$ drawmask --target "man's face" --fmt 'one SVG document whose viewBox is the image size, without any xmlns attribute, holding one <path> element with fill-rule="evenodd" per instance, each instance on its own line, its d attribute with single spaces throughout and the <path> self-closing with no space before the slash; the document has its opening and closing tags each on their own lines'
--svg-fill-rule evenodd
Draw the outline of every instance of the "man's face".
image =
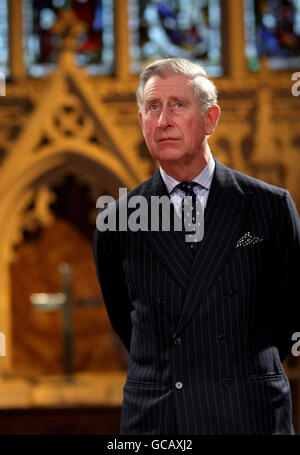
<svg viewBox="0 0 300 455">
<path fill-rule="evenodd" d="M 153 158 L 162 164 L 171 162 L 188 164 L 194 160 L 197 154 L 203 151 L 207 140 L 206 136 L 212 133 L 216 123 L 212 126 L 212 121 L 209 112 L 203 115 L 200 106 L 196 101 L 190 80 L 186 76 L 179 74 L 171 74 L 163 79 L 156 75 L 151 77 L 145 85 L 141 111 L 139 114 L 139 119 L 147 146 Z"/>
</svg>

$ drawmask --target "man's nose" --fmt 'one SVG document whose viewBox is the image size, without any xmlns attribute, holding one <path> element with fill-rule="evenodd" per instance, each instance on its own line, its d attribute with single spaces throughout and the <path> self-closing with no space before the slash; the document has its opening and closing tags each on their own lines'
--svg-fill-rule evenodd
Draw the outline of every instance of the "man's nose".
<svg viewBox="0 0 300 455">
<path fill-rule="evenodd" d="M 168 106 L 163 106 L 160 113 L 158 120 L 158 126 L 161 128 L 165 128 L 169 126 L 171 126 L 172 122 L 171 118 L 171 114 L 172 114 Z"/>
</svg>

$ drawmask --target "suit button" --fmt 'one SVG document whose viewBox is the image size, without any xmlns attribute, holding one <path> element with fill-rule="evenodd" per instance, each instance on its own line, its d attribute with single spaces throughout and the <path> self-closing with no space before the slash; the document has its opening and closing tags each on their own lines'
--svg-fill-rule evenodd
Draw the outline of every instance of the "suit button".
<svg viewBox="0 0 300 455">
<path fill-rule="evenodd" d="M 162 299 L 157 299 L 157 303 L 160 305 L 167 303 L 166 302 L 166 300 Z"/>
<path fill-rule="evenodd" d="M 231 385 L 231 380 L 228 378 L 223 378 L 222 381 L 222 386 L 225 388 L 229 388 Z"/>
<path fill-rule="evenodd" d="M 183 386 L 182 382 L 179 382 L 179 381 L 175 383 L 175 385 L 176 389 L 180 390 L 181 388 L 182 390 Z"/>
<path fill-rule="evenodd" d="M 237 294 L 235 290 L 234 289 L 230 289 L 229 292 L 229 296 L 232 298 L 236 298 L 237 296 Z"/>
<path fill-rule="evenodd" d="M 218 337 L 218 339 L 219 343 L 224 344 L 227 342 L 226 336 L 224 334 L 220 334 Z"/>
<path fill-rule="evenodd" d="M 178 346 L 181 345 L 181 340 L 182 342 L 181 338 L 175 338 L 174 343 L 174 345 Z"/>
</svg>

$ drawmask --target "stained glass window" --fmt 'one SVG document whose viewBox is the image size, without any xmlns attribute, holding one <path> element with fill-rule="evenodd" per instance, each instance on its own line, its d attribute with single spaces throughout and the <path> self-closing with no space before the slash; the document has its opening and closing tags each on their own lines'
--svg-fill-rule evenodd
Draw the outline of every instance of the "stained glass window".
<svg viewBox="0 0 300 455">
<path fill-rule="evenodd" d="M 156 0 L 128 0 L 131 47 L 130 51 L 132 63 L 131 68 L 132 72 L 136 73 L 140 71 L 143 65 L 158 58 L 167 57 L 182 57 L 198 62 L 204 66 L 211 75 L 218 76 L 222 74 L 221 59 L 221 13 L 219 0 L 166 0 L 162 1 Z"/>
<path fill-rule="evenodd" d="M 8 41 L 8 4 L 7 0 L 0 0 L 0 71 L 8 75 L 8 54 L 9 50 Z"/>
<path fill-rule="evenodd" d="M 291 69 L 300 67 L 300 0 L 244 0 L 246 44 L 246 53 L 248 60 L 249 68 L 253 70 L 259 69 L 259 61 L 260 57 L 266 57 L 270 68 L 278 70 Z"/>
<path fill-rule="evenodd" d="M 25 38 L 25 59 L 28 72 L 31 76 L 40 77 L 55 69 L 57 63 L 61 45 L 65 33 L 74 33 L 75 27 L 78 32 L 76 40 L 76 61 L 79 66 L 85 66 L 90 74 L 108 74 L 113 71 L 114 57 L 114 33 L 113 0 L 23 0 L 23 11 Z M 71 28 L 68 29 L 69 16 L 73 16 Z"/>
</svg>

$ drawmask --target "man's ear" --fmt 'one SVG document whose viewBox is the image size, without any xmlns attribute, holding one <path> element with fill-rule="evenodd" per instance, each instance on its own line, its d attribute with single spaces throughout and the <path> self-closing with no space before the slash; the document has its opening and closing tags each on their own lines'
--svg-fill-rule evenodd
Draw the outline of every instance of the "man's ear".
<svg viewBox="0 0 300 455">
<path fill-rule="evenodd" d="M 139 110 L 138 114 L 138 118 L 139 122 L 142 132 L 142 133 L 145 139 L 145 137 L 143 123 L 143 117 L 141 112 Z"/>
<path fill-rule="evenodd" d="M 221 111 L 219 106 L 217 104 L 213 104 L 207 111 L 205 115 L 205 132 L 207 136 L 211 135 L 214 131 L 217 125 L 218 121 L 219 120 Z"/>
<path fill-rule="evenodd" d="M 138 117 L 139 123 L 142 129 L 143 129 L 143 124 L 142 115 L 140 111 L 138 113 Z"/>
</svg>

